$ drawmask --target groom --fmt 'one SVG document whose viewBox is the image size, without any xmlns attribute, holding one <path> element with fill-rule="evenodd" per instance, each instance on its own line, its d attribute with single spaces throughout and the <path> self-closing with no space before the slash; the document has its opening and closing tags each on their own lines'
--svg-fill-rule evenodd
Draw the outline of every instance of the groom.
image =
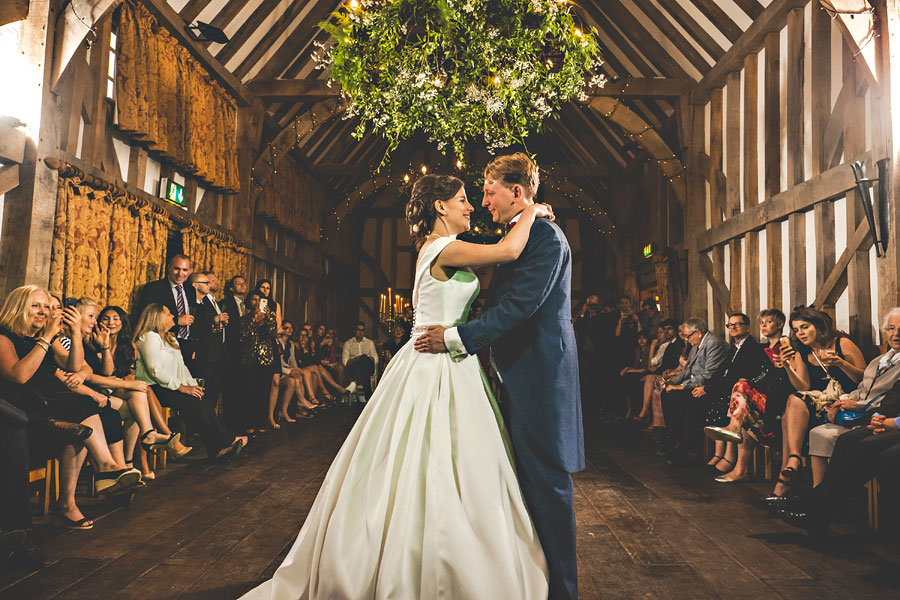
<svg viewBox="0 0 900 600">
<path fill-rule="evenodd" d="M 487 308 L 481 318 L 450 329 L 435 325 L 417 339 L 414 347 L 421 352 L 449 352 L 453 357 L 471 355 L 490 345 L 493 363 L 502 381 L 501 400 L 516 459 L 517 476 L 548 563 L 551 600 L 577 598 L 577 575 L 572 473 L 584 469 L 583 438 L 576 345 L 571 318 L 571 251 L 562 230 L 548 219 L 536 219 L 528 241 L 518 260 L 495 268 Z M 514 226 L 525 207 L 532 204 L 540 181 L 537 167 L 527 155 L 518 153 L 493 159 L 485 169 L 483 206 L 491 212 L 494 221 Z"/>
</svg>

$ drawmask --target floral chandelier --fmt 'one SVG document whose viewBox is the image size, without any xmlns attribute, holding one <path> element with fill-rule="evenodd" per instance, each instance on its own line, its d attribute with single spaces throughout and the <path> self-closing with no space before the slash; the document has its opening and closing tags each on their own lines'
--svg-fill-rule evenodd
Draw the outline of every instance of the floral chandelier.
<svg viewBox="0 0 900 600">
<path fill-rule="evenodd" d="M 557 116 L 560 107 L 574 98 L 586 99 L 584 87 L 601 87 L 606 79 L 595 70 L 601 65 L 599 45 L 593 33 L 580 30 L 566 0 L 351 0 L 333 15 L 334 21 L 319 24 L 332 37 L 332 45 L 321 44 L 314 56 L 320 68 L 328 69 L 330 81 L 338 83 L 349 102 L 346 118 L 361 117 L 353 135 L 359 140 L 369 128 L 389 142 L 388 154 L 420 129 L 444 152 L 450 147 L 460 157 L 468 140 L 482 140 L 489 151 L 523 142 L 530 132 L 540 131 L 547 118 Z"/>
</svg>

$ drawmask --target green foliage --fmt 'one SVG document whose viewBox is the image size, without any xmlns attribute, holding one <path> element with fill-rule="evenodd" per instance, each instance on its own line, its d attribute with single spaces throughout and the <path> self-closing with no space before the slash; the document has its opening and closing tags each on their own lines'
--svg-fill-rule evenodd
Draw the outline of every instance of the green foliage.
<svg viewBox="0 0 900 600">
<path fill-rule="evenodd" d="M 545 120 L 556 115 L 561 105 L 584 94 L 584 86 L 603 86 L 604 76 L 590 72 L 600 65 L 600 49 L 593 32 L 581 32 L 566 2 L 555 0 L 361 0 L 343 5 L 332 21 L 318 25 L 332 37 L 333 45 L 323 46 L 314 56 L 350 101 L 347 118 L 358 115 L 361 120 L 353 135 L 360 139 L 369 128 L 390 142 L 389 151 L 421 129 L 444 153 L 449 146 L 460 156 L 467 140 L 481 139 L 490 151 L 524 141 L 529 132 L 540 131 Z"/>
</svg>

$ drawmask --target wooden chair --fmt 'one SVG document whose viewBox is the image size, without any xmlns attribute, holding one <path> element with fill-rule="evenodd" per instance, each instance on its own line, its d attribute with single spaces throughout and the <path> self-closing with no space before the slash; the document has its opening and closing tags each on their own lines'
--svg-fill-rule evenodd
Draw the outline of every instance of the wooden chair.
<svg viewBox="0 0 900 600">
<path fill-rule="evenodd" d="M 167 454 L 165 449 L 156 449 L 148 452 L 148 464 L 153 471 L 166 468 L 167 460 Z M 168 424 L 171 414 L 170 408 L 162 406 L 163 416 Z"/>
<path fill-rule="evenodd" d="M 40 481 L 44 481 L 40 492 L 41 496 L 42 514 L 45 518 L 50 513 L 51 497 L 55 500 L 58 498 L 58 489 L 59 485 L 58 480 L 58 463 L 56 459 L 48 459 L 45 465 L 29 471 L 29 484 Z M 55 494 L 51 495 L 51 486 L 55 483 Z"/>
<path fill-rule="evenodd" d="M 865 484 L 867 491 L 867 500 L 868 526 L 878 533 L 879 530 L 879 498 L 880 486 L 877 478 L 874 478 Z"/>
</svg>

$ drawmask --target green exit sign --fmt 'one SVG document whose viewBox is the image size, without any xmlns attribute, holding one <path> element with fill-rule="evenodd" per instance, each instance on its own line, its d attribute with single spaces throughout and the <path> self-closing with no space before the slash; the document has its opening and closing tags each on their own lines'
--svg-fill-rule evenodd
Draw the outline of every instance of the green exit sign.
<svg viewBox="0 0 900 600">
<path fill-rule="evenodd" d="M 163 178 L 160 182 L 160 197 L 185 209 L 187 208 L 186 203 L 185 189 L 184 186 L 168 178 Z"/>
<path fill-rule="evenodd" d="M 643 246 L 643 254 L 644 258 L 650 258 L 653 256 L 655 248 L 655 244 L 651 243 Z"/>
</svg>

